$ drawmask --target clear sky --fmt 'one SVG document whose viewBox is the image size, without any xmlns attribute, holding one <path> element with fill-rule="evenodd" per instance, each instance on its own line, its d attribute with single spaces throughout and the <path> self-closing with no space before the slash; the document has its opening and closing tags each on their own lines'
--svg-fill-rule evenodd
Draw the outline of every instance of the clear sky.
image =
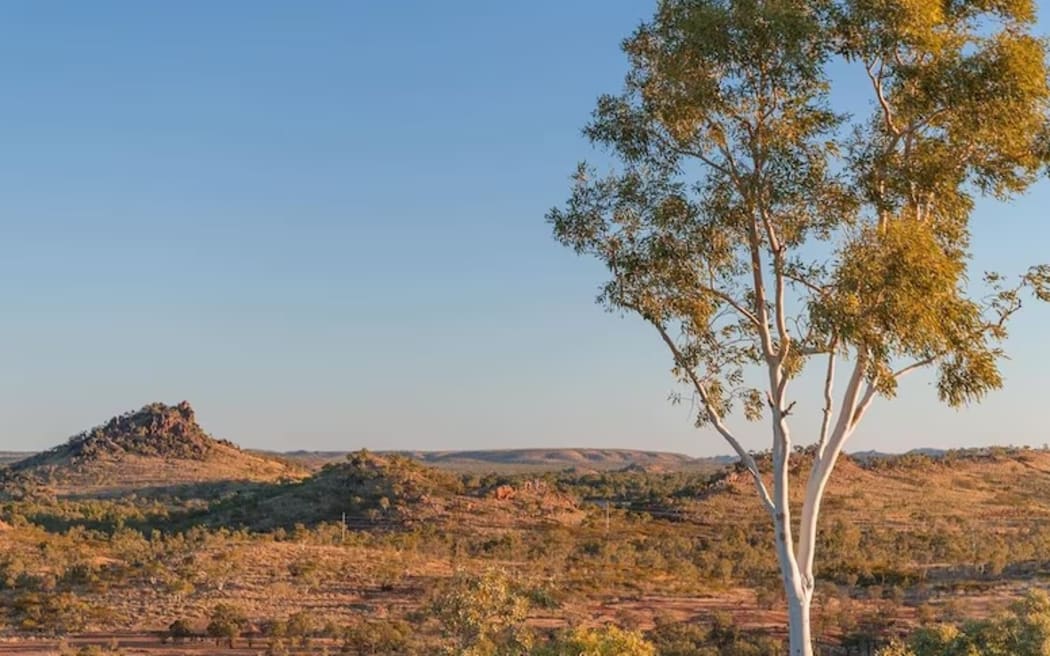
<svg viewBox="0 0 1050 656">
<path fill-rule="evenodd" d="M 0 8 L 0 449 L 42 449 L 115 414 L 154 401 L 190 400 L 208 431 L 251 447 L 282 449 L 412 448 L 423 449 L 596 446 L 673 450 L 699 455 L 729 452 L 713 433 L 693 430 L 688 409 L 669 405 L 669 361 L 658 338 L 636 320 L 608 314 L 592 302 L 603 271 L 553 242 L 543 213 L 565 199 L 575 162 L 594 155 L 579 133 L 599 93 L 618 90 L 627 65 L 617 45 L 651 10 L 651 3 L 628 0 L 297 2 L 253 0 L 166 3 L 15 0 Z M 900 450 L 916 447 L 1050 442 L 1044 419 L 1050 368 L 1050 309 L 1031 306 L 1019 317 L 1008 345 L 1007 388 L 976 408 L 959 412 L 938 407 L 927 377 L 909 379 L 893 402 L 879 402 L 850 448 Z M 1013 271 L 1050 257 L 1050 185 L 1043 183 L 1026 198 L 1008 205 L 982 204 L 975 221 L 976 267 Z M 799 388 L 800 442 L 816 427 L 817 395 Z M 748 447 L 764 448 L 766 424 L 742 428 Z"/>
</svg>

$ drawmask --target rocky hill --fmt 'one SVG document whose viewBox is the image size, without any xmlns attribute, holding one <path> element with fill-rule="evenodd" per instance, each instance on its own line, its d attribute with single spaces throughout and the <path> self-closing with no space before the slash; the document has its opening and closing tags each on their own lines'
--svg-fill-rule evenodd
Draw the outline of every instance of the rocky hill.
<svg viewBox="0 0 1050 656">
<path fill-rule="evenodd" d="M 298 478 L 304 474 L 302 467 L 244 451 L 231 442 L 213 438 L 201 428 L 189 403 L 184 401 L 174 406 L 154 402 L 140 409 L 114 417 L 105 423 L 71 437 L 66 443 L 10 464 L 4 474 L 5 486 L 20 485 L 45 486 L 59 493 L 89 493 L 218 481 L 274 481 L 283 478 Z"/>
</svg>

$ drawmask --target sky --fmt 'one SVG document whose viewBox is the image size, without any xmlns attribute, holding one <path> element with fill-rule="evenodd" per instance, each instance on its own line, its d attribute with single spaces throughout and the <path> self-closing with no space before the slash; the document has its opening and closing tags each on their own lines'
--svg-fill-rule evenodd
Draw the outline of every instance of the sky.
<svg viewBox="0 0 1050 656">
<path fill-rule="evenodd" d="M 566 199 L 575 162 L 597 156 L 580 133 L 599 94 L 620 90 L 627 65 L 618 43 L 651 12 L 651 2 L 596 0 L 496 3 L 477 0 L 373 2 L 247 0 L 178 2 L 10 0 L 0 10 L 0 450 L 38 450 L 149 401 L 191 401 L 206 431 L 245 446 L 272 449 L 458 449 L 563 446 L 639 448 L 707 455 L 729 452 L 715 433 L 693 429 L 689 407 L 671 405 L 670 361 L 658 337 L 636 319 L 607 313 L 593 302 L 604 271 L 553 242 L 543 214 Z M 896 400 L 878 402 L 848 448 L 902 451 L 913 448 L 1050 442 L 1042 411 L 1050 378 L 1050 309 L 1031 305 L 1017 319 L 1007 346 L 1006 387 L 979 406 L 960 411 L 939 407 L 928 375 L 906 379 Z M 1022 200 L 980 204 L 974 220 L 975 269 L 1019 270 L 1048 258 L 1050 186 L 1043 181 Z M 796 440 L 811 442 L 819 419 L 819 392 L 803 381 L 798 388 Z M 768 426 L 735 423 L 748 448 L 766 448 Z M 859 95 L 859 83 L 843 72 L 834 92 L 847 104 Z"/>
</svg>

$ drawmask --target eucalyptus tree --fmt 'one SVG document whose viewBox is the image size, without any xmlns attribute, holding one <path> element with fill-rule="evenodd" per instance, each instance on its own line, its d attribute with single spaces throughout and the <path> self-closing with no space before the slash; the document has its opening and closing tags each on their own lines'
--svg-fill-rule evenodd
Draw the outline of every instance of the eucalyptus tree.
<svg viewBox="0 0 1050 656">
<path fill-rule="evenodd" d="M 558 241 L 604 262 L 611 274 L 598 299 L 610 308 L 638 315 L 653 326 L 670 353 L 676 375 L 698 402 L 697 426 L 711 428 L 729 443 L 750 475 L 775 529 L 775 547 L 788 601 L 791 654 L 811 654 L 810 615 L 818 515 L 827 482 L 845 444 L 877 397 L 893 397 L 900 377 L 921 368 L 934 368 L 940 400 L 954 406 L 974 402 L 1003 383 L 998 367 L 1006 325 L 1028 292 L 1050 301 L 1050 268 L 1038 265 L 1012 275 L 984 274 L 985 290 L 975 292 L 968 276 L 971 218 L 978 195 L 1004 200 L 1023 192 L 1041 176 L 1050 158 L 1046 48 L 1034 34 L 1035 4 L 1030 0 L 667 0 L 622 44 L 630 65 L 622 93 L 601 97 L 584 133 L 618 162 L 611 174 L 580 164 L 569 201 L 547 215 Z M 819 371 L 823 389 L 812 390 L 820 430 L 798 439 L 791 431 L 797 377 L 808 365 Z M 764 474 L 731 425 L 731 414 L 770 421 L 772 472 Z M 789 504 L 791 460 L 796 438 L 808 446 L 801 508 Z M 868 109 L 850 115 L 835 101 L 863 92 Z"/>
</svg>

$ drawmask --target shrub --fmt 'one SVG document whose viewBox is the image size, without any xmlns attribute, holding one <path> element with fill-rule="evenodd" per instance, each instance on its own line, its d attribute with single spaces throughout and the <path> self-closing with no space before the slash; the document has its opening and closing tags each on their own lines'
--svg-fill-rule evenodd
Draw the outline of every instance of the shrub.
<svg viewBox="0 0 1050 656">
<path fill-rule="evenodd" d="M 556 637 L 551 643 L 538 648 L 533 653 L 537 656 L 656 656 L 657 652 L 655 646 L 644 638 L 641 633 L 622 629 L 614 625 L 609 625 L 599 628 L 576 628 Z"/>
</svg>

